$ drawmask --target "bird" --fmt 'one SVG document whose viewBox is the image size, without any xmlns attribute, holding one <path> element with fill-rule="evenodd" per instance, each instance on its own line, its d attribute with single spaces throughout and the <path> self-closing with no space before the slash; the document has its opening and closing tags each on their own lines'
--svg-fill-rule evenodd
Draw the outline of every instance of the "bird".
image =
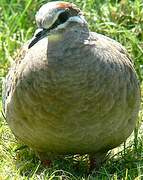
<svg viewBox="0 0 143 180">
<path fill-rule="evenodd" d="M 36 14 L 37 29 L 33 37 L 22 46 L 6 77 L 3 87 L 3 110 L 8 124 L 14 135 L 26 145 L 33 149 L 41 160 L 48 159 L 51 157 L 79 154 L 83 155 L 88 154 L 90 158 L 90 165 L 100 166 L 110 150 L 118 146 L 128 138 L 134 129 L 140 105 L 140 90 L 138 78 L 134 66 L 133 62 L 125 48 L 118 42 L 104 35 L 90 31 L 89 26 L 82 12 L 75 4 L 61 1 L 49 2 L 40 7 Z"/>
</svg>

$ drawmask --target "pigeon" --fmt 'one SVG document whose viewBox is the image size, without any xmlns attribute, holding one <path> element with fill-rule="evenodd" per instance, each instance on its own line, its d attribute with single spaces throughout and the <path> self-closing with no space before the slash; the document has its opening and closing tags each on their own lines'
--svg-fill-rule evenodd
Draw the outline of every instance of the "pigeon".
<svg viewBox="0 0 143 180">
<path fill-rule="evenodd" d="M 89 154 L 91 166 L 96 164 L 97 167 L 101 165 L 107 155 L 108 151 L 118 146 L 128 138 L 134 129 L 140 105 L 140 89 L 138 80 L 133 63 L 125 48 L 121 44 L 110 38 L 98 33 L 90 31 L 88 24 L 81 10 L 74 4 L 68 2 L 58 1 L 54 1 L 43 5 L 36 14 L 37 29 L 33 37 L 23 45 L 18 54 L 6 77 L 3 90 L 3 109 L 8 125 L 16 137 L 35 151 L 42 160 L 59 155 Z"/>
</svg>

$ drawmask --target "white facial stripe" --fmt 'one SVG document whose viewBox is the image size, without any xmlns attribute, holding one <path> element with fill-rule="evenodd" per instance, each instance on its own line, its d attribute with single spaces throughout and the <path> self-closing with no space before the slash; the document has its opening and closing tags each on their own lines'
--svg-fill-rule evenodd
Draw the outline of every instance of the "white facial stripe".
<svg viewBox="0 0 143 180">
<path fill-rule="evenodd" d="M 87 24 L 87 22 L 81 14 L 80 16 L 76 16 L 70 17 L 68 21 L 72 21 L 70 22 L 74 21 L 72 22 L 77 22 L 81 24 Z"/>
<path fill-rule="evenodd" d="M 41 27 L 48 29 L 57 19 L 60 13 L 64 11 L 64 8 L 63 10 L 59 10 L 58 7 L 56 11 L 56 8 L 53 7 L 55 7 L 60 3 L 66 4 L 64 3 L 66 2 L 60 1 L 55 1 L 53 2 L 49 2 L 41 7 L 37 13 L 36 14 L 36 21 L 38 26 Z"/>
</svg>

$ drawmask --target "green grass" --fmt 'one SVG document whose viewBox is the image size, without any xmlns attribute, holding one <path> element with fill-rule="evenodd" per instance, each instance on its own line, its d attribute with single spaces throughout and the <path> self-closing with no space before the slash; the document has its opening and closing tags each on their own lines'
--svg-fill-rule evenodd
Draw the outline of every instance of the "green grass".
<svg viewBox="0 0 143 180">
<path fill-rule="evenodd" d="M 143 121 L 143 111 L 141 106 L 138 120 L 135 131 L 126 143 L 115 149 L 110 158 L 101 168 L 98 172 L 93 171 L 92 173 L 88 173 L 88 156 L 83 156 L 79 157 L 75 156 L 74 157 L 68 156 L 60 160 L 55 160 L 52 167 L 48 168 L 44 167 L 32 151 L 18 142 L 11 132 L 4 119 L 1 114 L 0 121 L 0 179 L 19 179 L 29 180 L 36 179 L 51 179 L 49 180 L 58 179 L 66 179 L 97 180 L 95 179 L 103 180 L 110 179 L 115 180 L 119 179 L 128 180 L 138 180 L 143 179 L 143 125 L 141 129 L 139 127 Z M 70 1 L 77 4 L 83 11 L 90 25 L 91 30 L 104 34 L 113 38 L 123 44 L 127 49 L 133 59 L 141 84 L 142 84 L 143 74 L 143 4 L 142 0 L 136 0 L 132 1 L 124 0 L 119 1 L 103 0 L 95 0 L 97 1 L 85 0 L 82 1 L 76 0 L 74 1 Z M 35 11 L 46 1 L 42 0 L 1 0 L 0 3 L 0 67 L 0 86 L 1 88 L 2 81 L 8 70 L 10 64 L 16 54 L 16 50 L 28 39 L 31 38 L 32 33 L 35 31 L 36 25 L 34 19 Z M 143 91 L 143 85 L 142 87 L 142 93 Z M 0 94 L 0 100 L 1 98 L 1 92 Z"/>
</svg>

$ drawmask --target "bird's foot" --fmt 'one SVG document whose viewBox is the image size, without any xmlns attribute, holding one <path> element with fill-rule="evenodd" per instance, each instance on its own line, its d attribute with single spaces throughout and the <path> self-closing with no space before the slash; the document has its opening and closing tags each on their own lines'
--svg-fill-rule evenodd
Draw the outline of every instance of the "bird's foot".
<svg viewBox="0 0 143 180">
<path fill-rule="evenodd" d="M 52 161 L 47 159 L 43 160 L 41 160 L 42 165 L 46 167 L 51 167 L 52 163 Z"/>
<path fill-rule="evenodd" d="M 96 168 L 100 166 L 97 164 L 96 158 L 91 158 L 89 164 L 89 171 L 91 171 L 95 169 L 97 170 L 99 168 Z"/>
<path fill-rule="evenodd" d="M 46 167 L 51 167 L 52 163 L 52 159 L 53 159 L 51 154 L 50 153 L 42 152 L 38 152 L 36 151 L 37 156 L 38 156 L 41 161 L 41 164 Z"/>
<path fill-rule="evenodd" d="M 96 153 L 98 154 L 90 155 L 89 156 L 89 171 L 93 171 L 94 170 L 98 171 L 100 168 L 102 164 L 106 159 L 106 154 L 108 153 Z"/>
</svg>

